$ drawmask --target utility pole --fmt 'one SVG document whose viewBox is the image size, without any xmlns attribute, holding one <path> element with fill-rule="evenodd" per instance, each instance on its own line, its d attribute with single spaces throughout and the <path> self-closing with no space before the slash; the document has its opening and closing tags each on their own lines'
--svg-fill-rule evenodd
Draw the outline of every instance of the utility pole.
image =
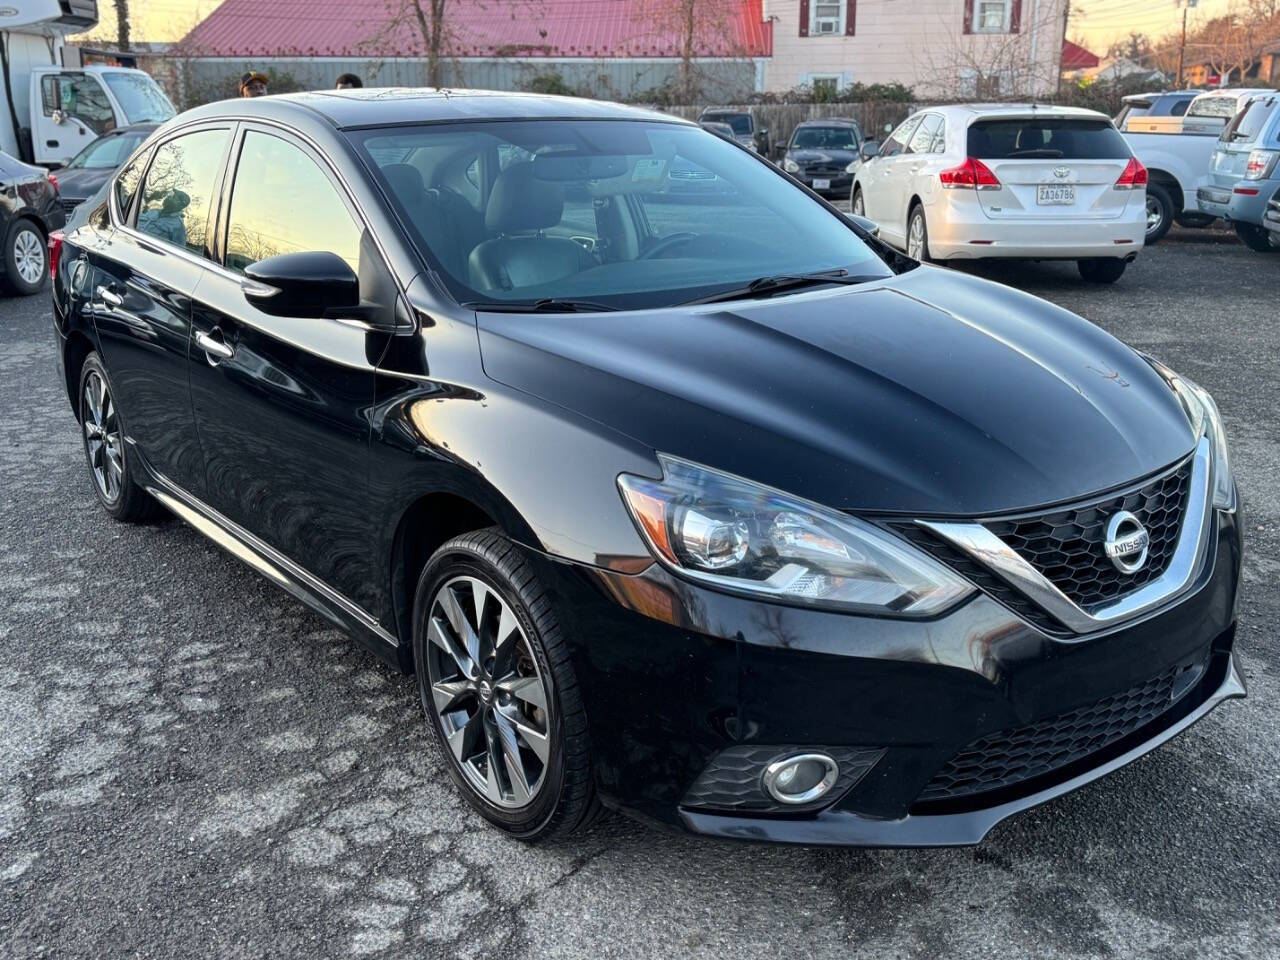
<svg viewBox="0 0 1280 960">
<path fill-rule="evenodd" d="M 1175 0 L 1175 4 L 1182 7 L 1182 20 L 1175 88 L 1180 90 L 1183 86 L 1183 75 L 1187 22 L 1189 9 L 1197 5 L 1197 0 Z"/>
</svg>

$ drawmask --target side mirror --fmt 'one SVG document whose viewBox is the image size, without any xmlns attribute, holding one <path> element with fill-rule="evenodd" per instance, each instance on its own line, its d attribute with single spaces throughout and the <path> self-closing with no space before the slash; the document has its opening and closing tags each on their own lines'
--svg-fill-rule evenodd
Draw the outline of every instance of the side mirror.
<svg viewBox="0 0 1280 960">
<path fill-rule="evenodd" d="M 879 144 L 874 141 L 864 141 L 859 151 L 862 160 L 867 161 L 871 160 L 878 156 L 880 151 Z"/>
<path fill-rule="evenodd" d="M 874 237 L 878 237 L 880 229 L 877 222 L 862 216 L 850 213 L 847 213 L 843 215 L 850 223 L 868 233 Z"/>
<path fill-rule="evenodd" d="M 298 252 L 273 256 L 252 264 L 245 269 L 245 279 L 241 285 L 246 300 L 264 313 L 282 317 L 345 318 L 362 319 L 358 277 L 344 260 L 330 252 Z"/>
<path fill-rule="evenodd" d="M 59 109 L 54 109 L 51 114 L 51 120 L 56 125 L 61 125 L 66 122 L 67 117 L 63 110 Z"/>
</svg>

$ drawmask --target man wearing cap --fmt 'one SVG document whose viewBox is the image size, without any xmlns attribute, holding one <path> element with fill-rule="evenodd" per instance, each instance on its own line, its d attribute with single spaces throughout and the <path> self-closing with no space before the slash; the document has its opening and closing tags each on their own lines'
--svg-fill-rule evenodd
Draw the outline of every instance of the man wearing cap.
<svg viewBox="0 0 1280 960">
<path fill-rule="evenodd" d="M 268 78 L 262 72 L 252 71 L 243 74 L 240 79 L 239 86 L 239 93 L 242 98 L 253 98 L 268 95 Z"/>
</svg>

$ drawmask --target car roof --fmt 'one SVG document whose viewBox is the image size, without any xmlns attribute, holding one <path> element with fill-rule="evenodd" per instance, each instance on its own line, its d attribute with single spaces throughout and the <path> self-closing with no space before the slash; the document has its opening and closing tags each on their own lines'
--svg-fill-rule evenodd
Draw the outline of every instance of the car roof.
<svg viewBox="0 0 1280 960">
<path fill-rule="evenodd" d="M 853 118 L 841 117 L 829 117 L 825 118 L 812 118 L 801 121 L 797 124 L 797 128 L 807 126 L 837 126 L 841 125 L 858 126 L 857 120 Z"/>
<path fill-rule="evenodd" d="M 1130 94 L 1121 98 L 1124 103 L 1158 99 L 1163 97 L 1186 98 L 1193 98 L 1203 92 L 1195 90 L 1179 90 L 1175 91 L 1158 91 Z"/>
<path fill-rule="evenodd" d="M 1106 115 L 1097 111 L 1075 107 L 1027 103 L 969 103 L 930 107 L 917 112 L 939 112 L 949 115 L 967 117 L 971 120 L 1002 116 L 1013 117 L 1042 116 L 1047 117 L 1071 117 L 1110 120 Z"/>
<path fill-rule="evenodd" d="M 419 123 L 497 119 L 641 119 L 686 124 L 690 122 L 660 112 L 601 101 L 538 94 L 461 89 L 407 88 L 358 88 L 273 95 L 259 98 L 235 98 L 208 104 L 181 115 L 182 122 L 225 117 L 251 117 L 303 123 L 322 119 L 339 129 Z"/>
</svg>

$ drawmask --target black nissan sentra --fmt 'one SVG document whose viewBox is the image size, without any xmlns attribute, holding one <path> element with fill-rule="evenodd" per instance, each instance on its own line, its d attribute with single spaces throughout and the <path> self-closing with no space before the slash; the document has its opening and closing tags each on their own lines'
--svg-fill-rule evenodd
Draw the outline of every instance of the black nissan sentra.
<svg viewBox="0 0 1280 960">
<path fill-rule="evenodd" d="M 80 422 L 92 489 L 110 517 L 130 523 L 170 510 L 417 679 L 422 706 L 457 790 L 496 827 L 527 840 L 571 832 L 608 806 L 704 835 L 817 844 L 975 844 L 1000 819 L 1082 785 L 1153 749 L 1244 689 L 1232 659 L 1242 526 L 1222 422 L 1206 391 L 1069 312 L 1012 289 L 903 258 L 759 157 L 686 121 L 603 103 L 522 95 L 368 89 L 222 102 L 181 115 L 158 129 L 74 231 L 55 238 L 54 319 L 69 399 Z M 672 198 L 671 170 L 700 171 L 724 189 Z"/>
</svg>

